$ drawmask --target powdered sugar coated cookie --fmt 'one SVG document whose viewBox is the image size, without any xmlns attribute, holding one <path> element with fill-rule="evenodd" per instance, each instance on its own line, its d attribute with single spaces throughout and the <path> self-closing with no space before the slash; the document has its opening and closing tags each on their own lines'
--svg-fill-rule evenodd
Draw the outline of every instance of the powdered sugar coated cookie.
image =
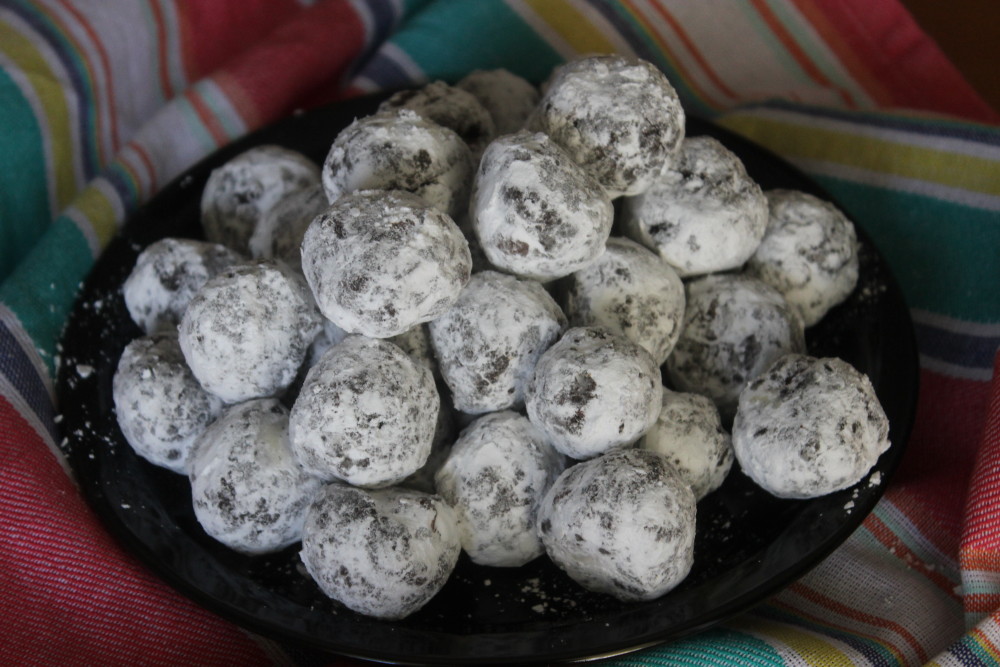
<svg viewBox="0 0 1000 667">
<path fill-rule="evenodd" d="M 399 191 L 365 191 L 340 198 L 310 224 L 302 243 L 302 267 L 321 312 L 345 331 L 381 338 L 397 335 L 416 325 L 436 318 L 450 308 L 469 279 L 471 268 L 471 258 L 467 242 L 452 219 L 415 195 Z"/>
<path fill-rule="evenodd" d="M 195 440 L 222 411 L 223 401 L 203 389 L 187 366 L 180 348 L 176 331 L 162 331 L 151 335 L 135 339 L 126 346 L 119 360 L 112 382 L 112 393 L 117 421 L 126 440 L 136 453 L 152 463 L 183 474 L 187 473 Z"/>
<path fill-rule="evenodd" d="M 611 198 L 642 193 L 651 186 L 665 167 L 673 161 L 685 132 L 685 116 L 675 90 L 665 76 L 649 62 L 622 55 L 601 55 L 582 58 L 565 64 L 554 71 L 536 110 L 529 120 L 528 128 L 546 133 L 602 184 Z"/>
<path fill-rule="evenodd" d="M 678 585 L 687 575 L 693 565 L 696 510 L 695 498 L 688 484 L 684 482 L 665 456 L 646 450 L 633 449 L 616 451 L 570 467 L 557 479 L 544 498 L 538 516 L 538 530 L 548 556 L 573 579 L 589 590 L 606 593 L 626 601 L 650 600 L 659 597 Z"/>
<path fill-rule="evenodd" d="M 778 360 L 748 385 L 741 395 L 733 429 L 733 445 L 742 470 L 764 489 L 777 496 L 787 498 L 812 498 L 846 488 L 860 481 L 876 463 L 878 458 L 891 445 L 888 437 L 889 423 L 868 378 L 843 360 L 832 358 L 815 358 L 802 355 L 788 355 Z"/>
<path fill-rule="evenodd" d="M 684 139 L 677 158 L 645 193 L 626 199 L 623 215 L 623 225 L 627 235 L 656 251 L 684 277 L 738 268 L 752 256 L 764 234 L 768 219 L 767 202 L 759 186 L 747 173 L 741 160 L 714 138 L 703 136 Z"/>
<path fill-rule="evenodd" d="M 306 569 L 325 593 L 358 613 L 390 620 L 404 618 L 421 608 L 443 587 L 455 566 L 461 548 L 451 508 L 438 497 L 415 491 L 396 488 L 368 491 L 334 483 L 326 486 L 309 510 L 303 533 L 301 557 Z"/>
<path fill-rule="evenodd" d="M 544 494 L 566 466 L 565 458 L 546 442 L 544 435 L 524 416 L 509 410 L 481 416 L 463 431 L 435 478 L 437 492 L 454 508 L 463 548 L 477 564 L 510 568 L 523 565 L 541 555 L 544 550 L 535 528 L 538 507 Z"/>
<path fill-rule="evenodd" d="M 276 552 L 300 539 L 306 512 L 321 484 L 319 480 L 303 471 L 292 454 L 288 439 L 288 411 L 275 399 L 255 399 L 229 408 L 197 440 L 189 474 L 195 516 L 209 535 L 237 551 L 250 554 Z"/>
<path fill-rule="evenodd" d="M 487 145 L 496 135 L 496 127 L 488 110 L 470 93 L 441 81 L 435 81 L 413 90 L 405 90 L 395 93 L 379 106 L 380 112 L 402 109 L 408 109 L 429 120 L 453 131 L 469 146 L 473 156 L 473 164 L 478 163 L 478 159 Z"/>
<path fill-rule="evenodd" d="M 564 310 L 572 326 L 601 326 L 620 334 L 646 349 L 660 365 L 666 360 L 680 335 L 685 303 L 684 288 L 680 278 L 671 266 L 645 247 L 626 239 L 613 237 L 608 240 L 605 252 L 590 264 L 565 279 Z"/>
<path fill-rule="evenodd" d="M 328 205 L 323 188 L 319 183 L 287 194 L 262 215 L 249 241 L 249 250 L 252 257 L 264 259 L 277 259 L 283 261 L 291 267 L 301 272 L 301 242 L 306 230 L 313 219 L 325 210 Z"/>
<path fill-rule="evenodd" d="M 807 193 L 790 190 L 773 190 L 765 193 L 769 204 L 770 216 L 766 234 L 746 268 L 747 272 L 774 287 L 798 310 L 806 327 L 815 324 L 834 306 L 843 301 L 853 290 L 857 282 L 859 269 L 858 244 L 854 227 L 844 214 L 832 204 Z"/>
<path fill-rule="evenodd" d="M 577 327 L 569 330 L 540 357 L 526 389 L 527 414 L 559 451 L 576 459 L 586 459 L 633 443 L 654 424 L 660 411 L 663 387 L 658 364 L 646 350 L 619 335 L 598 327 Z"/>
<path fill-rule="evenodd" d="M 455 86 L 472 94 L 489 112 L 494 122 L 497 136 L 509 134 L 522 129 L 539 100 L 539 91 L 530 82 L 506 69 L 494 69 L 490 70 L 475 70 L 466 75 Z"/>
</svg>

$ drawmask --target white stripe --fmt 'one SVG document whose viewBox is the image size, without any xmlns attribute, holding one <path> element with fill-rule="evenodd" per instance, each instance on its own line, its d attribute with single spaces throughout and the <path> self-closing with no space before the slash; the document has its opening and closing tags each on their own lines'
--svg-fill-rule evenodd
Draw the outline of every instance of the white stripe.
<svg viewBox="0 0 1000 667">
<path fill-rule="evenodd" d="M 914 554 L 924 562 L 939 563 L 943 573 L 950 579 L 955 580 L 959 578 L 959 564 L 956 557 L 937 548 L 911 520 L 908 516 L 890 501 L 884 501 L 878 504 L 876 512 L 888 515 L 889 520 L 896 528 L 890 527 L 893 533 L 899 536 L 901 532 L 905 532 L 906 539 L 900 538 Z"/>
<path fill-rule="evenodd" d="M 373 93 L 381 89 L 376 83 L 366 76 L 357 76 L 352 80 L 351 85 L 366 93 Z"/>
<path fill-rule="evenodd" d="M 910 178 L 854 166 L 814 159 L 784 156 L 791 162 L 803 170 L 815 174 L 867 185 L 930 197 L 969 207 L 994 212 L 1000 212 L 1000 196 L 963 189 L 923 180 Z"/>
<path fill-rule="evenodd" d="M 988 337 L 1000 337 L 1000 322 L 990 323 L 982 323 L 956 319 L 948 316 L 919 309 L 911 309 L 911 316 L 915 322 L 945 330 L 951 332 L 969 336 Z"/>
<path fill-rule="evenodd" d="M 151 193 L 157 190 L 157 176 L 155 172 L 155 165 L 151 165 L 140 157 L 135 142 L 130 141 L 120 151 L 116 159 L 124 168 L 125 173 L 135 174 L 135 183 L 139 200 L 143 201 Z"/>
<path fill-rule="evenodd" d="M 9 309 L 4 303 L 0 302 L 0 321 L 4 322 L 17 343 L 34 368 L 41 379 L 51 401 L 55 403 L 55 392 L 48 368 L 41 355 L 41 351 L 37 348 L 14 312 Z"/>
<path fill-rule="evenodd" d="M 126 212 L 124 203 L 121 199 L 120 193 L 116 190 L 110 181 L 103 177 L 98 177 L 92 181 L 91 186 L 103 194 L 106 200 L 113 210 L 115 226 L 119 228 L 122 226 L 125 220 Z"/>
<path fill-rule="evenodd" d="M 755 108 L 744 113 L 781 122 L 873 139 L 910 146 L 915 146 L 942 152 L 968 156 L 994 161 L 1000 161 L 1000 146 L 958 138 L 892 128 L 809 114 L 801 113 L 789 109 L 771 108 Z"/>
<path fill-rule="evenodd" d="M 572 3 L 579 13 L 585 17 L 608 41 L 612 43 L 616 53 L 636 56 L 635 51 L 631 44 L 627 41 L 607 19 L 590 4 L 584 0 L 572 0 Z"/>
<path fill-rule="evenodd" d="M 381 48 L 381 54 L 396 63 L 399 68 L 403 70 L 413 83 L 422 83 L 427 81 L 427 76 L 417 64 L 409 55 L 393 42 L 386 42 Z"/>
<path fill-rule="evenodd" d="M 36 414 L 23 400 L 21 396 L 8 381 L 5 377 L 0 376 L 0 396 L 4 396 L 42 440 L 70 479 L 76 483 L 73 473 L 63 453 L 59 448 L 49 432 Z"/>
<path fill-rule="evenodd" d="M 992 367 L 967 367 L 954 364 L 922 354 L 920 356 L 920 364 L 923 369 L 942 375 L 957 379 L 984 382 L 988 382 L 992 381 L 993 371 Z"/>
<path fill-rule="evenodd" d="M 528 6 L 521 0 L 505 0 L 508 7 L 517 14 L 552 48 L 565 60 L 571 60 L 578 55 L 577 50 Z"/>
<path fill-rule="evenodd" d="M 165 46 L 166 58 L 166 66 L 169 72 L 169 80 L 174 92 L 181 91 L 188 87 L 189 83 L 186 76 L 182 57 L 183 47 L 180 43 L 182 32 L 177 14 L 176 2 L 164 2 L 160 0 L 149 0 L 153 2 L 157 2 L 165 24 L 164 30 L 168 40 Z M 154 63 L 160 64 L 158 53 Z"/>
<path fill-rule="evenodd" d="M 376 21 L 374 16 L 367 3 L 363 0 L 349 0 L 349 4 L 364 26 L 364 51 L 370 48 L 376 31 L 375 29 Z"/>
</svg>

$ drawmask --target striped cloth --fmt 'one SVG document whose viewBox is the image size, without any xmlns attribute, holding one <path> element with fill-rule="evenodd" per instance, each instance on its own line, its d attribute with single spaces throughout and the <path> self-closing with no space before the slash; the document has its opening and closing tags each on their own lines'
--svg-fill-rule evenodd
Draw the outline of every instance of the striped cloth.
<svg viewBox="0 0 1000 667">
<path fill-rule="evenodd" d="M 452 81 L 474 68 L 505 67 L 537 83 L 559 62 L 585 52 L 624 52 L 647 58 L 669 74 L 690 113 L 707 117 L 781 154 L 818 180 L 873 237 L 901 283 L 915 320 L 922 369 L 918 413 L 907 455 L 881 503 L 849 540 L 808 575 L 752 611 L 699 635 L 612 661 L 622 665 L 688 665 L 995 664 L 1000 653 L 1000 380 L 1000 197 L 1000 116 L 983 103 L 895 0 L 702 0 L 496 0 L 469 2 L 441 0 L 218 0 L 208 3 L 167 0 L 0 0 L 0 464 L 0 662 L 7 664 L 288 664 L 298 656 L 201 609 L 150 574 L 108 536 L 77 491 L 58 454 L 59 428 L 51 377 L 58 361 L 58 337 L 77 287 L 128 214 L 191 163 L 234 138 L 300 108 L 368 91 L 392 89 L 438 78 Z"/>
</svg>

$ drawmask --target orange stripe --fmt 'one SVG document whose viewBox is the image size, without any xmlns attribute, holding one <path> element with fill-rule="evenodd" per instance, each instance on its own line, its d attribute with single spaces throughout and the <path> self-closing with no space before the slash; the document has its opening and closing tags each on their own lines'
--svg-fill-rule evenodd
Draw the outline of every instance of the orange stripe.
<svg viewBox="0 0 1000 667">
<path fill-rule="evenodd" d="M 644 19 L 642 13 L 634 7 L 632 2 L 624 0 L 634 17 L 645 26 L 647 34 L 656 42 L 660 49 L 673 65 L 679 74 L 695 92 L 702 102 L 708 106 L 717 109 L 726 107 L 723 103 L 712 99 L 703 88 L 697 86 L 688 69 L 680 62 L 670 44 L 666 42 L 648 21 Z"/>
<path fill-rule="evenodd" d="M 794 606 L 778 597 L 770 599 L 769 604 L 783 609 L 796 617 L 804 618 L 819 626 L 836 630 L 858 637 L 864 638 L 880 645 L 893 654 L 899 664 L 905 664 L 904 652 L 883 638 L 845 625 L 831 622 L 827 616 L 815 615 Z"/>
<path fill-rule="evenodd" d="M 788 590 L 797 594 L 810 601 L 833 611 L 845 617 L 870 625 L 890 630 L 900 636 L 917 654 L 921 662 L 927 662 L 928 656 L 918 640 L 903 626 L 893 621 L 860 611 L 854 608 L 841 603 L 808 587 L 800 581 L 789 586 Z"/>
<path fill-rule="evenodd" d="M 1000 572 L 1000 554 L 994 551 L 964 548 L 960 550 L 960 559 L 963 569 L 983 570 L 985 571 Z"/>
<path fill-rule="evenodd" d="M 60 4 L 71 14 L 80 26 L 87 34 L 96 49 L 102 70 L 104 74 L 106 88 L 105 101 L 110 117 L 112 146 L 116 152 L 120 145 L 119 131 L 114 93 L 113 80 L 108 54 L 105 50 L 101 39 L 83 14 L 74 7 L 66 0 L 61 0 Z M 98 111 L 95 115 L 95 130 L 99 138 L 103 135 L 102 116 Z M 97 148 L 99 152 L 102 167 L 107 159 L 103 150 L 103 142 L 97 141 Z M 92 76 L 92 85 L 96 94 L 99 86 Z M 84 51 L 77 42 L 78 53 L 83 56 Z M 70 32 L 64 29 L 63 31 L 68 38 L 72 38 Z M 81 57 L 82 62 L 87 60 Z"/>
<path fill-rule="evenodd" d="M 167 43 L 168 39 L 164 17 L 159 0 L 152 0 L 148 3 L 154 16 L 156 31 L 157 46 L 158 72 L 162 89 L 166 98 L 169 99 L 173 97 L 174 92 L 167 65 L 168 60 Z"/>
<path fill-rule="evenodd" d="M 895 556 L 903 560 L 909 568 L 916 570 L 942 591 L 955 600 L 960 600 L 960 596 L 955 593 L 955 584 L 944 575 L 927 567 L 923 560 L 918 556 L 901 540 L 875 514 L 869 514 L 863 525 L 880 543 L 893 552 Z"/>
<path fill-rule="evenodd" d="M 765 0 L 750 0 L 776 37 L 793 57 L 806 74 L 816 83 L 826 88 L 836 90 L 847 106 L 855 109 L 856 104 L 846 91 L 835 85 L 825 76 L 797 44 L 794 39 L 767 5 Z"/>
<path fill-rule="evenodd" d="M 217 145 L 223 145 L 229 141 L 229 138 L 218 120 L 204 102 L 196 91 L 190 90 L 184 92 L 184 97 L 189 101 Z"/>
<path fill-rule="evenodd" d="M 973 593 L 966 594 L 963 600 L 964 607 L 966 612 L 983 613 L 992 613 L 1000 607 L 1000 593 Z"/>
<path fill-rule="evenodd" d="M 982 630 L 978 626 L 973 628 L 969 631 L 976 636 L 977 641 L 985 647 L 991 653 L 994 658 L 1000 657 L 1000 646 L 995 642 Z"/>
<path fill-rule="evenodd" d="M 878 106 L 883 107 L 894 106 L 892 96 L 888 90 L 872 73 L 870 69 L 850 45 L 845 42 L 840 32 L 836 30 L 821 9 L 813 0 L 792 0 L 802 15 L 806 17 L 823 38 L 824 42 L 832 48 L 841 63 L 845 65 L 854 80 L 871 96 Z"/>
<path fill-rule="evenodd" d="M 654 9 L 673 29 L 703 71 L 716 87 L 732 100 L 739 97 L 726 85 L 712 68 L 680 23 L 672 16 L 664 6 L 657 2 L 652 4 Z"/>
<path fill-rule="evenodd" d="M 157 174 L 156 169 L 149 155 L 144 147 L 138 142 L 134 142 L 133 147 L 135 152 L 138 156 L 146 169 L 149 177 L 149 193 L 155 192 L 159 189 L 157 186 Z M 137 180 L 136 183 L 138 187 L 141 187 L 141 182 Z M 144 193 L 140 193 L 140 199 L 144 199 Z"/>
</svg>

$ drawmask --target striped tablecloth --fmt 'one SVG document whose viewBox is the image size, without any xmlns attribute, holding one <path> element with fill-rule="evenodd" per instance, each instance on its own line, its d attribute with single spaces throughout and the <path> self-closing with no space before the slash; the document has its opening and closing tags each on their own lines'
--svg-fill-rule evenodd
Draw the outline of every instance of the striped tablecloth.
<svg viewBox="0 0 1000 667">
<path fill-rule="evenodd" d="M 167 0 L 0 0 L 0 619 L 0 662 L 7 664 L 260 664 L 297 662 L 297 655 L 211 614 L 167 587 L 114 543 L 80 497 L 58 454 L 60 433 L 52 379 L 58 359 L 57 339 L 76 290 L 104 246 L 131 212 L 185 167 L 236 137 L 298 109 L 351 95 L 438 79 L 452 81 L 474 68 L 505 67 L 538 83 L 558 62 L 586 52 L 634 53 L 659 65 L 673 81 L 690 113 L 708 117 L 774 150 L 816 178 L 873 237 L 902 285 L 916 325 L 922 369 L 918 413 L 907 455 L 881 503 L 850 540 L 808 575 L 756 609 L 706 633 L 616 660 L 616 664 L 955 665 L 994 664 L 1000 651 L 1000 381 L 993 380 L 1000 333 L 1000 116 L 983 103 L 895 0 L 620 0 L 316 0 L 216 0 L 208 3 Z"/>
</svg>

